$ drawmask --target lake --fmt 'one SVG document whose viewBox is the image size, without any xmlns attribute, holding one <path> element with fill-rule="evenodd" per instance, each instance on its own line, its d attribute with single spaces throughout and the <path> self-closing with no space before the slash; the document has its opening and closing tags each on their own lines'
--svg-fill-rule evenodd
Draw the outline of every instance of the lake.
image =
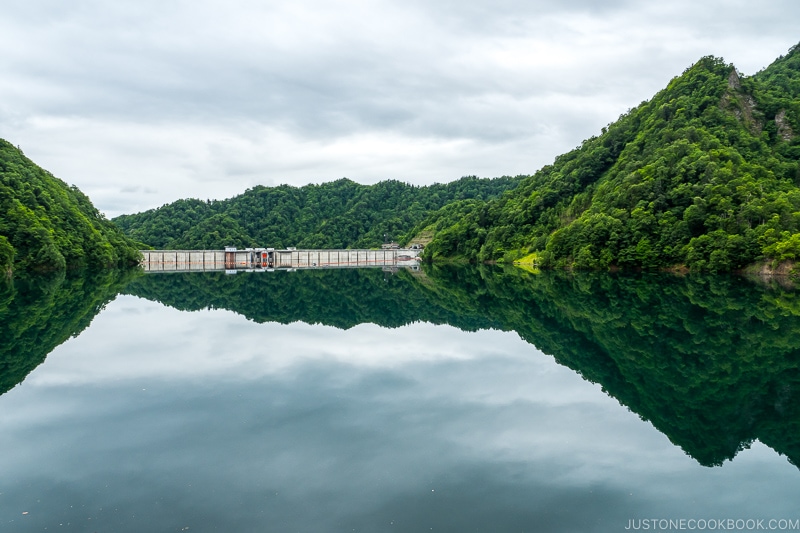
<svg viewBox="0 0 800 533">
<path fill-rule="evenodd" d="M 800 292 L 778 283 L 731 276 L 534 272 L 498 267 L 424 267 L 421 271 L 368 269 L 248 273 L 143 274 L 124 272 L 19 277 L 0 286 L 0 531 L 195 531 L 337 531 L 622 532 L 634 529 L 731 529 L 742 528 L 800 529 Z"/>
</svg>

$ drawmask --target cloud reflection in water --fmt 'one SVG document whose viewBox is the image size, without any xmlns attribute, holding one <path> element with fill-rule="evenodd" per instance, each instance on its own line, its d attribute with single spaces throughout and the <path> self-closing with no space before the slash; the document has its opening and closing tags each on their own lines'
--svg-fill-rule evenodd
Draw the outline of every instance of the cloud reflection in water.
<svg viewBox="0 0 800 533">
<path fill-rule="evenodd" d="M 390 330 L 367 323 L 345 330 L 309 324 L 256 324 L 227 311 L 181 312 L 130 296 L 119 296 L 81 336 L 59 347 L 21 385 L 2 397 L 0 411 L 1 522 L 29 530 L 69 523 L 77 530 L 93 527 L 118 531 L 170 531 L 189 526 L 191 531 L 392 531 L 451 530 L 620 531 L 633 517 L 792 516 L 787 496 L 800 488 L 797 470 L 760 443 L 721 468 L 703 469 L 649 425 L 605 394 L 512 333 L 494 331 L 464 332 L 452 327 L 419 323 Z"/>
</svg>

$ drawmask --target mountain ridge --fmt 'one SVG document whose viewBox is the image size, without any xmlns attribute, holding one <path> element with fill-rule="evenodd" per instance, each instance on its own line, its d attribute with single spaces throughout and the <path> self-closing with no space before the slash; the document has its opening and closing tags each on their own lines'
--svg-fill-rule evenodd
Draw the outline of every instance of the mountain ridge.
<svg viewBox="0 0 800 533">
<path fill-rule="evenodd" d="M 126 237 L 94 207 L 88 197 L 76 187 L 68 185 L 34 163 L 9 142 L 0 139 L 0 239 L 0 271 L 8 275 L 14 270 L 62 270 L 66 268 L 88 267 L 92 268 L 136 264 L 139 254 L 136 244 Z"/>
<path fill-rule="evenodd" d="M 362 185 L 345 178 L 330 182 L 295 187 L 287 185 L 273 187 L 257 186 L 226 200 L 205 201 L 194 199 L 179 200 L 141 213 L 116 217 L 113 221 L 129 236 L 156 248 L 171 249 L 220 249 L 226 246 L 255 246 L 315 248 L 365 248 L 378 247 L 386 240 L 403 240 L 407 231 L 431 212 L 452 201 L 474 201 L 488 199 L 516 186 L 522 176 L 487 179 L 468 176 L 449 183 L 417 186 L 394 180 L 385 180 L 372 185 Z"/>
<path fill-rule="evenodd" d="M 711 56 L 703 57 L 650 99 L 627 112 L 600 132 L 522 181 L 512 193 L 462 210 L 445 208 L 429 216 L 410 233 L 433 232 L 435 237 L 425 251 L 428 258 L 458 258 L 471 261 L 510 261 L 531 255 L 541 266 L 593 269 L 626 268 L 660 269 L 681 266 L 700 271 L 731 271 L 761 260 L 780 261 L 800 259 L 800 72 L 800 46 L 795 46 L 769 66 L 751 77 L 740 76 L 733 65 Z"/>
</svg>

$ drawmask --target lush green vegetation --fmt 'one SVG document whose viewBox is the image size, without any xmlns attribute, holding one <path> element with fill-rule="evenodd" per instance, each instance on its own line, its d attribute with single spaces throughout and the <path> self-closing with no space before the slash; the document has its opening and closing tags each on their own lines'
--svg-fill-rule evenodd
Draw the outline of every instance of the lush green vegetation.
<svg viewBox="0 0 800 533">
<path fill-rule="evenodd" d="M 70 187 L 33 163 L 16 148 L 0 138 L 0 271 L 7 273 L 14 269 L 60 270 L 69 267 L 102 267 L 136 263 L 139 255 L 137 246 L 97 211 L 86 196 L 74 186 Z"/>
<path fill-rule="evenodd" d="M 4 393 L 23 381 L 28 374 L 39 365 L 54 348 L 83 331 L 108 302 L 114 299 L 119 292 L 137 272 L 136 270 L 103 269 L 94 271 L 65 271 L 36 275 L 19 273 L 12 278 L 0 279 L 0 329 L 3 333 L 3 340 L 0 344 L 0 394 Z"/>
<path fill-rule="evenodd" d="M 145 275 L 134 280 L 125 291 L 184 310 L 216 308 L 230 309 L 256 321 L 320 323 L 346 328 L 368 321 L 392 328 L 422 320 L 472 330 L 488 328 L 516 331 L 521 337 L 592 382 L 600 383 L 605 391 L 652 424 L 703 465 L 717 465 L 733 457 L 757 438 L 800 466 L 800 300 L 796 291 L 755 283 L 739 277 L 697 275 L 574 273 L 554 271 L 533 275 L 515 268 L 433 266 L 416 275 L 403 270 L 394 275 L 377 270 L 334 270 L 235 275 L 209 274 Z"/>
<path fill-rule="evenodd" d="M 751 78 L 739 76 L 733 66 L 713 57 L 703 58 L 651 99 L 628 112 L 579 147 L 555 160 L 499 199 L 449 205 L 420 223 L 415 231 L 435 230 L 435 238 L 425 252 L 431 257 L 459 257 L 474 261 L 515 259 L 535 251 L 543 266 L 601 269 L 612 267 L 655 269 L 683 265 L 698 271 L 729 271 L 759 260 L 800 260 L 800 45 Z"/>
<path fill-rule="evenodd" d="M 475 261 L 512 260 L 535 253 L 541 266 L 589 269 L 626 268 L 659 269 L 684 266 L 697 271 L 731 271 L 758 261 L 792 261 L 800 259 L 800 49 L 799 45 L 755 76 L 744 77 L 718 57 L 704 57 L 650 100 L 629 111 L 607 128 L 532 176 L 491 180 L 464 178 L 451 184 L 415 187 L 391 180 L 367 187 L 344 179 L 331 183 L 301 187 L 256 187 L 232 199 L 220 201 L 181 200 L 144 213 L 121 216 L 114 221 L 132 238 L 158 248 L 221 248 L 226 245 L 316 248 L 376 247 L 388 237 L 404 242 L 422 234 L 434 236 L 426 256 Z"/>
<path fill-rule="evenodd" d="M 454 182 L 421 187 L 390 180 L 371 185 L 361 185 L 346 179 L 318 185 L 265 187 L 255 187 L 236 197 L 220 201 L 182 200 L 142 213 L 117 217 L 113 220 L 127 235 L 158 249 L 220 249 L 226 246 L 248 247 L 253 246 L 316 248 L 362 248 L 379 247 L 386 239 L 407 240 L 410 236 L 405 234 L 428 214 L 452 201 L 469 199 L 488 200 L 515 186 L 522 178 L 479 179 L 474 177 L 466 177 Z"/>
</svg>

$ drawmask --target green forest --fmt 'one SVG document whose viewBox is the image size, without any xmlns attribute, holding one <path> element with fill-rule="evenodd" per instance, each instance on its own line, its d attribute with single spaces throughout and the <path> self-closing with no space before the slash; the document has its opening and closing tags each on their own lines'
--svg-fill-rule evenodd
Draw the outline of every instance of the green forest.
<svg viewBox="0 0 800 533">
<path fill-rule="evenodd" d="M 454 182 L 424 186 L 416 186 L 393 180 L 383 181 L 373 185 L 362 185 L 346 179 L 300 187 L 285 185 L 274 187 L 257 186 L 233 198 L 219 201 L 181 200 L 142 213 L 119 216 L 113 220 L 128 236 L 157 249 L 221 249 L 226 246 L 249 247 L 259 246 L 281 248 L 292 246 L 300 248 L 374 248 L 389 240 L 407 241 L 411 236 L 406 233 L 432 212 L 453 201 L 485 201 L 498 196 L 517 185 L 523 177 L 504 177 L 493 179 L 464 177 Z"/>
<path fill-rule="evenodd" d="M 74 186 L 70 186 L 39 167 L 23 155 L 21 151 L 0 138 L 0 214 L 0 271 L 8 275 L 12 270 L 62 270 L 66 268 L 119 266 L 137 263 L 139 255 L 138 247 L 96 209 L 85 195 Z"/>
<path fill-rule="evenodd" d="M 601 132 L 530 176 L 481 179 L 473 176 L 442 184 L 416 186 L 394 180 L 364 186 L 347 179 L 303 186 L 255 187 L 227 200 L 184 199 L 141 213 L 106 220 L 85 195 L 38 167 L 10 144 L 0 140 L 0 267 L 6 274 L 13 269 L 55 270 L 73 267 L 135 264 L 140 244 L 159 249 L 220 249 L 224 247 L 374 248 L 387 241 L 426 243 L 425 258 L 476 262 L 533 261 L 542 267 L 582 269 L 685 269 L 711 272 L 736 271 L 757 263 L 775 266 L 800 260 L 800 44 L 754 76 L 744 76 L 720 58 L 704 57 L 652 98 L 625 113 Z"/>
<path fill-rule="evenodd" d="M 316 248 L 375 247 L 386 240 L 429 242 L 426 258 L 478 262 L 533 260 L 541 267 L 584 269 L 683 269 L 714 272 L 737 270 L 758 262 L 777 264 L 800 259 L 800 44 L 759 73 L 746 77 L 720 58 L 704 57 L 652 98 L 627 112 L 601 132 L 532 175 L 486 180 L 470 177 L 452 183 L 418 187 L 391 180 L 367 187 L 345 179 L 320 185 L 256 187 L 235 198 L 221 201 L 182 200 L 142 213 L 118 217 L 113 221 L 130 237 L 156 248 L 221 248 L 226 245 Z"/>
<path fill-rule="evenodd" d="M 698 271 L 730 271 L 758 261 L 792 261 L 800 257 L 800 44 L 759 73 L 747 78 L 721 59 L 707 56 L 670 82 L 664 90 L 623 115 L 594 136 L 526 179 L 512 192 L 493 200 L 446 206 L 417 225 L 416 232 L 436 233 L 426 253 L 431 257 L 485 261 L 506 261 L 524 257 L 535 258 L 540 266 L 589 269 L 626 268 L 662 269 L 679 266 Z"/>
</svg>

